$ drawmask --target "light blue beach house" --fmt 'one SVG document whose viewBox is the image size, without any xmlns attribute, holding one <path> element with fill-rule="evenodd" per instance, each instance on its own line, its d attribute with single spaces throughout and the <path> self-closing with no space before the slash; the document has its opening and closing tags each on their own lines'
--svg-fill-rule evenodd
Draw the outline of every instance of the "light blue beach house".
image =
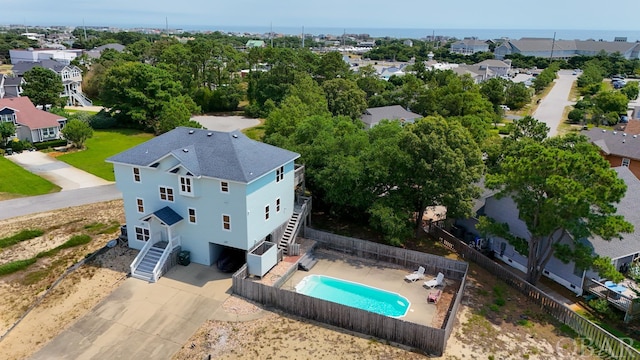
<svg viewBox="0 0 640 360">
<path fill-rule="evenodd" d="M 295 233 L 299 226 L 303 203 L 296 202 L 303 197 L 296 195 L 296 186 L 303 191 L 304 168 L 295 166 L 294 162 L 299 154 L 249 139 L 239 131 L 221 132 L 180 127 L 107 159 L 114 165 L 116 184 L 123 194 L 127 237 L 129 247 L 141 250 L 131 267 L 132 276 L 155 282 L 162 274 L 165 263 L 171 252 L 179 248 L 190 252 L 190 261 L 205 265 L 215 264 L 225 247 L 246 251 L 252 275 L 262 276 L 275 264 L 278 247 L 286 252 L 288 247 L 295 239 Z M 266 256 L 270 261 L 252 260 L 252 251 L 256 252 L 258 258 Z"/>
</svg>

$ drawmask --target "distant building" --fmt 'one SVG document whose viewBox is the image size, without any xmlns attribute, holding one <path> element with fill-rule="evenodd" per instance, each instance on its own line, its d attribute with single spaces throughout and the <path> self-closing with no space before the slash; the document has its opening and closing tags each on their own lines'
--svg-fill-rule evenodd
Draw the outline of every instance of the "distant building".
<svg viewBox="0 0 640 360">
<path fill-rule="evenodd" d="M 369 129 L 376 125 L 383 120 L 399 120 L 402 124 L 415 122 L 415 120 L 423 117 L 422 115 L 410 112 L 399 105 L 394 105 L 392 106 L 388 106 L 371 108 L 367 108 L 361 118 L 361 121 L 365 124 L 365 128 Z"/>
<path fill-rule="evenodd" d="M 471 55 L 478 52 L 489 52 L 489 46 L 488 42 L 484 40 L 480 40 L 473 38 L 465 38 L 465 39 L 455 42 L 451 45 L 450 52 L 453 53 L 465 55 Z"/>
<path fill-rule="evenodd" d="M 574 56 L 582 55 L 585 56 L 594 56 L 604 51 L 608 55 L 619 53 L 626 59 L 640 59 L 640 43 L 635 43 L 619 41 L 608 42 L 606 41 L 584 40 L 555 40 L 548 38 L 523 38 L 519 40 L 507 40 L 495 49 L 494 54 L 497 59 L 504 59 L 505 55 L 516 54 L 520 54 L 525 56 L 529 56 L 560 59 L 568 59 Z"/>
<path fill-rule="evenodd" d="M 9 50 L 10 57 L 12 65 L 21 62 L 36 62 L 44 60 L 53 60 L 68 66 L 74 59 L 82 54 L 82 50 L 78 49 L 69 50 L 51 49 L 13 49 Z"/>
<path fill-rule="evenodd" d="M 262 40 L 248 40 L 245 46 L 247 49 L 254 48 L 264 48 L 266 45 L 264 41 Z"/>
</svg>

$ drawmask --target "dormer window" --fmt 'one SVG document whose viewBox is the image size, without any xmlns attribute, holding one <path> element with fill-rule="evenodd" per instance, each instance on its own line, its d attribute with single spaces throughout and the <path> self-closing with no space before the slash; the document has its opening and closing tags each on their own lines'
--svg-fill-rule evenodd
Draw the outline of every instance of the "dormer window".
<svg viewBox="0 0 640 360">
<path fill-rule="evenodd" d="M 181 176 L 179 177 L 180 185 L 180 193 L 183 195 L 188 195 L 193 196 L 193 190 L 192 177 Z"/>
</svg>

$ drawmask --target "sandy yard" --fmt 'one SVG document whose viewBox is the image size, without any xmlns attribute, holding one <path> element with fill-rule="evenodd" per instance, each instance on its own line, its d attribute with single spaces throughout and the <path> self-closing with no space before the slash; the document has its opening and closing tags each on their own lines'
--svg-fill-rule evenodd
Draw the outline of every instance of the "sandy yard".
<svg viewBox="0 0 640 360">
<path fill-rule="evenodd" d="M 232 295 L 222 306 L 230 314 L 253 314 L 256 320 L 240 322 L 208 321 L 192 336 L 178 353 L 173 355 L 174 359 L 203 359 L 209 355 L 216 359 L 426 359 L 426 356 L 387 342 L 262 308 Z M 444 359 L 575 359 L 581 348 L 538 308 L 481 269 L 472 264 L 462 306 L 454 332 L 449 340 Z M 10 236 L 22 229 L 40 228 L 45 231 L 43 236 L 0 250 L 0 264 L 19 259 L 30 258 L 39 252 L 59 245 L 75 234 L 86 233 L 92 235 L 92 243 L 62 251 L 54 257 L 41 259 L 24 271 L 0 277 L 0 335 L 5 333 L 65 270 L 116 237 L 119 230 L 116 225 L 124 221 L 121 201 L 117 200 L 0 221 L 0 237 Z M 117 246 L 97 256 L 61 281 L 0 343 L 0 352 L 2 359 L 25 359 L 90 310 L 116 288 L 127 275 L 130 264 L 137 252 L 121 246 Z M 505 293 L 506 304 L 499 306 L 495 305 L 496 288 Z M 439 301 L 438 314 L 443 319 L 450 299 Z"/>
</svg>

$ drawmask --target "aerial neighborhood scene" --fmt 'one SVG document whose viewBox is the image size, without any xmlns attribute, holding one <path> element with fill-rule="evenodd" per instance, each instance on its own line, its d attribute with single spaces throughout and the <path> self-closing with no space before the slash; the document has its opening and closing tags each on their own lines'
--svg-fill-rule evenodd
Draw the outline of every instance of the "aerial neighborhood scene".
<svg viewBox="0 0 640 360">
<path fill-rule="evenodd" d="M 370 4 L 265 2 L 219 3 L 191 0 L 181 4 L 158 1 L 76 3 L 74 9 L 41 0 L 1 4 L 0 35 L 0 359 L 622 359 L 640 359 L 640 33 L 633 1 L 624 0 L 616 17 L 574 0 L 561 3 L 541 0 L 523 14 L 495 12 L 502 2 L 430 3 L 412 0 L 400 7 L 374 0 Z"/>
</svg>

